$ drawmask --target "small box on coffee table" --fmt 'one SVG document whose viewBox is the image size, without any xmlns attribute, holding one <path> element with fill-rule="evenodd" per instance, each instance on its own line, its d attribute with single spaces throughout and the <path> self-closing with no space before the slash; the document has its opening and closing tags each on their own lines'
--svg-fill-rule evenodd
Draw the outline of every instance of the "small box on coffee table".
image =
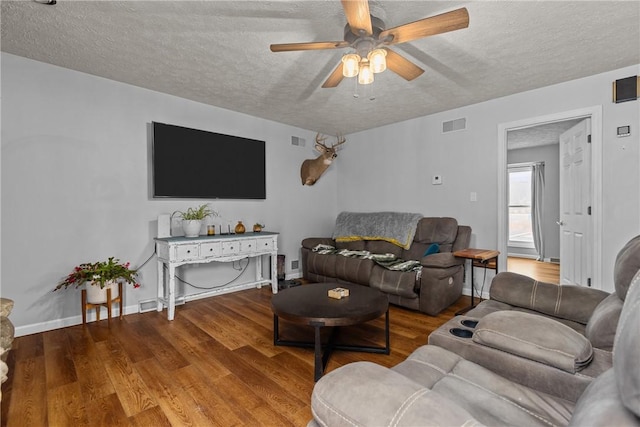
<svg viewBox="0 0 640 427">
<path fill-rule="evenodd" d="M 349 290 L 344 288 L 336 288 L 328 290 L 328 296 L 335 299 L 341 299 L 341 298 L 349 296 Z"/>
</svg>

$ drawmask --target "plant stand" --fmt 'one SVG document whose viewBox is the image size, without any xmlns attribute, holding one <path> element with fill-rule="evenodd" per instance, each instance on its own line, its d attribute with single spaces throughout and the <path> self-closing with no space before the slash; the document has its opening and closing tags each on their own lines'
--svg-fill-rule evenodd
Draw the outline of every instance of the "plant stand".
<svg viewBox="0 0 640 427">
<path fill-rule="evenodd" d="M 119 319 L 123 319 L 122 308 L 122 295 L 123 291 L 121 281 L 118 284 L 118 294 L 114 299 L 112 297 L 110 288 L 106 289 L 107 297 L 106 302 L 100 303 L 91 303 L 87 302 L 87 293 L 85 289 L 82 289 L 81 293 L 82 307 L 82 321 L 83 325 L 86 324 L 86 311 L 95 308 L 96 314 L 96 321 L 100 321 L 100 310 L 103 305 L 107 308 L 108 316 L 108 323 L 110 323 L 112 316 L 112 305 L 115 301 L 119 306 Z"/>
</svg>

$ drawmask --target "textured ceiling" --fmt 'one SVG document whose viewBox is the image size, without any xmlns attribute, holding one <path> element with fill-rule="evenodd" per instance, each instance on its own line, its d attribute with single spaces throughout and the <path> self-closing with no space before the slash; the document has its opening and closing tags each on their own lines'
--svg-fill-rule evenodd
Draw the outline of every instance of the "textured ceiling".
<svg viewBox="0 0 640 427">
<path fill-rule="evenodd" d="M 91 1 L 61 0 L 53 7 L 26 0 L 1 2 L 1 47 L 2 51 L 220 107 L 323 133 L 350 133 L 640 63 L 640 1 L 370 1 L 372 14 L 384 20 L 388 28 L 465 6 L 471 15 L 469 28 L 397 45 L 393 49 L 425 69 L 425 73 L 410 83 L 390 71 L 377 75 L 374 84 L 367 87 L 371 92 L 354 99 L 354 79 L 346 79 L 335 89 L 320 88 L 347 49 L 297 52 L 271 53 L 268 45 L 275 43 L 341 40 L 346 22 L 341 4 L 338 0 L 316 1 Z"/>
<path fill-rule="evenodd" d="M 560 140 L 560 135 L 565 132 L 584 119 L 572 119 L 539 125 L 513 130 L 507 131 L 507 146 L 508 150 L 526 148 L 547 145 L 558 144 Z"/>
</svg>

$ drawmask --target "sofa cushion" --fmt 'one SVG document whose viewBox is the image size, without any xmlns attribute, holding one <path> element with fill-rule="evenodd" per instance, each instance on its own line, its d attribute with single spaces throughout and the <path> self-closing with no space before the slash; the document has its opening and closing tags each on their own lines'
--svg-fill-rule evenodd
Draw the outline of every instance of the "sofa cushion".
<svg viewBox="0 0 640 427">
<path fill-rule="evenodd" d="M 629 287 L 632 280 L 637 271 L 640 269 L 640 235 L 630 240 L 620 251 L 616 258 L 614 269 L 614 282 L 616 293 L 624 302 Z"/>
<path fill-rule="evenodd" d="M 314 252 L 310 252 L 307 257 L 307 271 L 314 274 L 329 277 L 336 277 L 336 262 L 337 256 L 333 255 L 327 255 L 319 254 Z"/>
<path fill-rule="evenodd" d="M 585 333 L 586 337 L 590 340 L 593 346 L 599 348 L 610 351 L 613 349 L 614 340 L 618 322 L 622 308 L 623 303 L 615 292 L 606 298 L 597 306 L 588 322 L 586 326 Z"/>
<path fill-rule="evenodd" d="M 366 426 L 370 425 L 391 426 L 415 426 L 424 424 L 424 415 L 429 414 L 430 425 L 455 426 L 466 426 L 470 427 L 479 425 L 470 414 L 463 410 L 454 402 L 412 381 L 408 378 L 387 368 L 368 362 L 356 362 L 339 368 L 325 375 L 315 386 L 311 402 L 313 416 L 317 424 L 325 426 Z"/>
<path fill-rule="evenodd" d="M 478 344 L 487 346 L 561 369 L 570 373 L 575 373 L 585 367 L 591 360 L 593 356 L 593 349 L 588 339 L 570 328 L 547 317 L 526 313 L 510 311 L 500 311 L 486 315 L 479 321 L 473 333 L 473 341 Z"/>
<path fill-rule="evenodd" d="M 362 240 L 358 240 L 356 241 L 348 241 L 342 242 L 338 241 L 334 243 L 334 246 L 338 249 L 346 249 L 350 250 L 361 251 L 366 250 L 366 241 Z"/>
<path fill-rule="evenodd" d="M 640 270 L 638 270 L 630 284 L 624 306 L 619 321 L 613 353 L 614 370 L 622 401 L 626 408 L 640 418 L 640 332 Z"/>
<path fill-rule="evenodd" d="M 441 247 L 441 252 L 451 252 L 453 244 L 456 239 L 458 230 L 458 224 L 456 219 L 445 217 L 440 218 L 434 217 L 428 217 L 426 218 L 422 218 L 418 223 L 414 239 L 415 242 L 426 243 L 424 244 L 438 243 Z"/>
<path fill-rule="evenodd" d="M 334 258 L 335 270 L 335 277 L 341 280 L 362 285 L 369 285 L 371 272 L 375 264 L 373 260 L 369 259 L 353 258 L 340 255 L 319 255 L 324 257 Z"/>
<path fill-rule="evenodd" d="M 370 286 L 388 294 L 401 296 L 407 298 L 416 298 L 419 296 L 416 292 L 416 272 L 410 271 L 411 272 L 393 271 L 377 265 L 372 268 L 369 284 Z"/>
<path fill-rule="evenodd" d="M 468 361 L 449 351 L 433 345 L 426 345 L 417 349 L 404 361 L 391 369 L 455 402 L 480 422 L 488 426 L 499 425 L 521 426 L 528 425 L 566 425 L 571 416 L 574 404 L 563 399 L 530 389 L 506 379 L 477 364 Z M 429 414 L 425 413 L 426 419 L 417 425 L 437 425 L 429 422 Z"/>
<path fill-rule="evenodd" d="M 610 294 L 599 290 L 577 286 L 562 286 L 538 281 L 526 276 L 510 272 L 501 272 L 493 278 L 490 290 L 490 299 L 524 308 L 552 316 L 559 317 L 586 325 L 590 317 L 598 304 Z"/>
</svg>

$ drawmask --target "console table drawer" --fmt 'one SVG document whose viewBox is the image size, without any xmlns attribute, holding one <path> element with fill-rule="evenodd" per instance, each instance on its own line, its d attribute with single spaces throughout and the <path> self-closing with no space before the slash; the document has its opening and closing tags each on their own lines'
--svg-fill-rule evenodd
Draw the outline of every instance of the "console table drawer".
<svg viewBox="0 0 640 427">
<path fill-rule="evenodd" d="M 222 247 L 221 242 L 210 242 L 208 243 L 202 243 L 200 246 L 200 255 L 203 257 L 207 257 L 216 256 L 220 255 L 222 251 Z"/>
<path fill-rule="evenodd" d="M 180 260 L 195 259 L 199 258 L 199 244 L 191 244 L 189 245 L 182 245 L 176 246 L 175 250 L 176 260 Z"/>
<path fill-rule="evenodd" d="M 240 244 L 240 252 L 243 253 L 252 253 L 257 251 L 256 242 L 255 238 L 250 240 L 244 240 L 239 242 Z"/>
<path fill-rule="evenodd" d="M 258 240 L 256 245 L 257 249 L 261 251 L 266 250 L 273 250 L 274 248 L 274 240 L 272 239 L 262 239 Z"/>
<path fill-rule="evenodd" d="M 238 241 L 224 241 L 226 242 L 222 242 L 222 255 L 231 255 L 236 254 L 240 252 L 240 242 Z"/>
</svg>

